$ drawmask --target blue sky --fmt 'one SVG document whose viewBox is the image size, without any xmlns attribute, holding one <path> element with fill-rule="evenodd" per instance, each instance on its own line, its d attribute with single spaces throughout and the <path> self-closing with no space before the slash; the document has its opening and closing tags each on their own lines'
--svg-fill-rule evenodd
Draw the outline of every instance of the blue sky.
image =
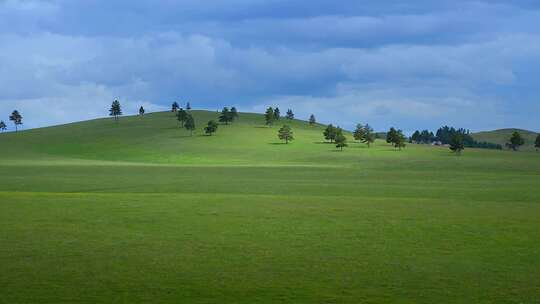
<svg viewBox="0 0 540 304">
<path fill-rule="evenodd" d="M 71 0 L 46 1 L 0 0 L 0 119 L 6 121 L 13 108 L 22 111 L 26 128 L 43 126 L 105 116 L 112 100 L 119 98 L 126 113 L 135 113 L 141 104 L 151 111 L 168 109 L 173 101 L 190 101 L 195 108 L 214 109 L 234 105 L 241 111 L 262 112 L 268 105 L 294 109 L 298 118 L 306 118 L 313 112 L 319 121 L 351 128 L 358 122 L 368 122 L 380 131 L 395 126 L 408 132 L 422 128 L 434 129 L 445 124 L 477 130 L 517 127 L 539 131 L 540 95 L 540 5 L 535 1 L 389 1 L 290 1 L 234 0 L 141 1 Z"/>
</svg>

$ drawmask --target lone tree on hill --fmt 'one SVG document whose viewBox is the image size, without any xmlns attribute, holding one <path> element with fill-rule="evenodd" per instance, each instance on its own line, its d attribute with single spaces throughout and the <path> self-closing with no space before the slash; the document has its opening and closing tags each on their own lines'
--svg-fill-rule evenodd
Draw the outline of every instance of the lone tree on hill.
<svg viewBox="0 0 540 304">
<path fill-rule="evenodd" d="M 285 140 L 285 143 L 288 144 L 288 142 L 294 140 L 293 133 L 289 125 L 283 125 L 278 131 L 278 138 L 281 140 Z"/>
<path fill-rule="evenodd" d="M 195 127 L 195 122 L 191 114 L 188 114 L 185 121 L 184 126 L 186 129 L 190 131 L 190 136 L 192 136 L 196 126 Z"/>
<path fill-rule="evenodd" d="M 114 100 L 111 106 L 110 111 L 110 116 L 113 116 L 116 122 L 118 120 L 119 116 L 123 115 L 122 114 L 121 106 L 119 101 L 118 100 Z"/>
<path fill-rule="evenodd" d="M 214 120 L 210 120 L 205 128 L 205 133 L 211 136 L 212 134 L 216 132 L 218 128 L 218 124 Z"/>
<path fill-rule="evenodd" d="M 314 115 L 312 113 L 309 118 L 309 125 L 313 126 L 314 125 L 316 124 L 316 119 Z"/>
<path fill-rule="evenodd" d="M 294 119 L 294 114 L 292 110 L 290 109 L 288 109 L 286 113 L 286 118 L 290 120 Z"/>
<path fill-rule="evenodd" d="M 368 148 L 370 147 L 370 144 L 374 142 L 376 137 L 374 132 L 373 131 L 373 130 L 369 124 L 364 125 L 360 124 L 358 124 L 353 134 L 354 139 L 367 144 Z"/>
<path fill-rule="evenodd" d="M 391 143 L 395 148 L 399 148 L 399 150 L 400 150 L 406 146 L 406 138 L 402 132 L 402 130 L 396 130 L 393 126 L 387 134 L 387 143 Z"/>
<path fill-rule="evenodd" d="M 330 141 L 331 144 L 336 138 L 337 132 L 337 128 L 335 127 L 331 124 L 329 124 L 323 132 L 324 137 L 325 139 Z"/>
<path fill-rule="evenodd" d="M 266 111 L 264 116 L 266 125 L 271 126 L 273 123 L 275 118 L 274 113 L 274 111 L 272 107 L 269 107 Z"/>
<path fill-rule="evenodd" d="M 145 110 L 143 106 L 141 106 L 139 110 L 139 114 L 140 116 L 144 116 L 145 112 Z"/>
<path fill-rule="evenodd" d="M 5 121 L 0 121 L 0 129 L 2 132 L 6 130 L 7 129 L 7 125 L 3 122 Z"/>
<path fill-rule="evenodd" d="M 233 106 L 230 110 L 231 118 L 231 122 L 232 122 L 236 119 L 237 119 L 239 115 L 237 110 L 236 107 Z"/>
<path fill-rule="evenodd" d="M 20 113 L 16 110 L 14 110 L 9 118 L 14 124 L 16 129 L 16 133 L 18 130 L 18 126 L 23 124 L 22 121 L 23 118 Z"/>
<path fill-rule="evenodd" d="M 184 127 L 184 125 L 186 121 L 188 115 L 189 115 L 186 111 L 181 108 L 180 108 L 177 113 L 177 120 L 179 121 L 180 125 L 180 127 Z"/>
<path fill-rule="evenodd" d="M 222 111 L 221 110 L 221 114 L 219 117 L 219 122 L 223 123 L 227 124 L 226 125 L 233 120 L 232 115 L 228 108 L 229 107 L 224 107 Z"/>
<path fill-rule="evenodd" d="M 506 143 L 506 146 L 514 151 L 516 151 L 518 150 L 520 146 L 524 145 L 525 141 L 524 140 L 521 136 L 519 132 L 515 131 L 510 138 L 508 143 Z"/>
<path fill-rule="evenodd" d="M 338 128 L 335 129 L 335 138 L 336 148 L 340 148 L 341 151 L 343 151 L 343 147 L 347 147 L 348 146 L 347 142 L 347 138 L 344 136 L 343 131 L 342 129 L 338 127 Z"/>
<path fill-rule="evenodd" d="M 274 110 L 274 120 L 280 120 L 280 111 L 278 107 L 277 106 Z"/>
<path fill-rule="evenodd" d="M 539 134 L 536 139 L 535 143 L 535 147 L 537 151 L 540 149 L 540 134 Z"/>
<path fill-rule="evenodd" d="M 461 134 L 456 133 L 454 134 L 453 134 L 450 140 L 449 146 L 450 150 L 458 155 L 462 154 L 461 153 L 464 149 L 464 143 L 463 138 Z"/>
<path fill-rule="evenodd" d="M 187 111 L 191 110 L 191 106 L 189 102 L 187 102 L 186 105 L 186 109 Z"/>
</svg>

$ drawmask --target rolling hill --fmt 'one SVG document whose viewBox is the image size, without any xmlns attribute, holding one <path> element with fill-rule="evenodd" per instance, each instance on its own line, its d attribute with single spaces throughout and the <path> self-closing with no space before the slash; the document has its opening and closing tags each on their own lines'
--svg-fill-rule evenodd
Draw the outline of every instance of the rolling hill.
<svg viewBox="0 0 540 304">
<path fill-rule="evenodd" d="M 493 143 L 500 144 L 504 147 L 510 138 L 513 133 L 517 131 L 522 135 L 525 140 L 525 145 L 520 149 L 525 150 L 534 150 L 534 144 L 538 133 L 526 130 L 518 129 L 499 129 L 499 130 L 480 132 L 471 134 L 473 138 L 477 141 L 484 142 L 489 142 Z"/>
<path fill-rule="evenodd" d="M 243 113 L 233 125 L 220 125 L 215 136 L 204 136 L 202 130 L 208 120 L 217 118 L 218 112 L 192 111 L 198 128 L 193 136 L 179 127 L 173 113 L 155 113 L 140 117 L 123 117 L 117 122 L 109 118 L 0 135 L 0 259 L 2 300 L 7 303 L 64 302 L 97 303 L 123 302 L 132 303 L 360 303 L 435 303 L 439 302 L 470 303 L 514 302 L 531 303 L 537 300 L 540 274 L 540 221 L 540 153 L 468 149 L 459 157 L 442 147 L 411 145 L 399 152 L 380 139 L 371 148 L 351 141 L 343 153 L 322 140 L 322 126 L 311 126 L 300 120 L 289 121 L 296 139 L 286 146 L 276 138 L 281 121 L 272 127 L 263 126 L 263 115 Z"/>
</svg>

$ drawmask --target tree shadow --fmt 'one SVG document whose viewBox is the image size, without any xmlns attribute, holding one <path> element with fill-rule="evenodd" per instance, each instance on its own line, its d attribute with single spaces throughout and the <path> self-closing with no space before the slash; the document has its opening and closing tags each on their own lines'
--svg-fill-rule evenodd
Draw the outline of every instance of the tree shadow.
<svg viewBox="0 0 540 304">
<path fill-rule="evenodd" d="M 315 144 L 334 144 L 332 142 L 324 141 L 320 142 L 312 142 Z"/>
<path fill-rule="evenodd" d="M 270 145 L 287 145 L 287 143 L 283 142 L 276 142 L 272 143 L 267 143 Z"/>
<path fill-rule="evenodd" d="M 267 129 L 271 129 L 271 127 L 265 126 L 254 126 L 254 128 L 260 128 Z"/>
</svg>

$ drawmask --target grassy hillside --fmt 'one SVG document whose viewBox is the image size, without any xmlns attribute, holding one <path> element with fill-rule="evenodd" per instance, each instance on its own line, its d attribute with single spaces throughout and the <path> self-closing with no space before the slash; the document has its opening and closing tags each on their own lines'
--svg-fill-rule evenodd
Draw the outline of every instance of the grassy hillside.
<svg viewBox="0 0 540 304">
<path fill-rule="evenodd" d="M 518 131 L 525 140 L 525 144 L 522 148 L 522 150 L 534 150 L 534 144 L 538 133 L 520 129 L 500 129 L 498 130 L 490 131 L 474 133 L 472 135 L 475 140 L 500 144 L 504 146 L 509 140 L 514 131 Z"/>
<path fill-rule="evenodd" d="M 204 125 L 218 113 L 193 110 L 198 129 L 194 136 L 179 128 L 172 113 L 156 113 L 141 117 L 124 117 L 118 122 L 106 119 L 0 135 L 0 259 L 2 298 L 6 303 L 65 302 L 102 303 L 118 302 L 257 303 L 438 303 L 535 303 L 540 287 L 540 216 L 540 153 L 467 149 L 460 158 L 450 153 L 448 149 L 414 144 L 399 152 L 380 140 L 371 148 L 353 142 L 343 153 L 321 139 L 322 126 L 311 127 L 301 120 L 291 122 L 296 139 L 291 145 L 281 144 L 276 136 L 279 125 L 265 128 L 262 115 L 242 113 L 239 121 L 230 126 L 220 126 L 215 136 L 201 136 Z"/>
</svg>

